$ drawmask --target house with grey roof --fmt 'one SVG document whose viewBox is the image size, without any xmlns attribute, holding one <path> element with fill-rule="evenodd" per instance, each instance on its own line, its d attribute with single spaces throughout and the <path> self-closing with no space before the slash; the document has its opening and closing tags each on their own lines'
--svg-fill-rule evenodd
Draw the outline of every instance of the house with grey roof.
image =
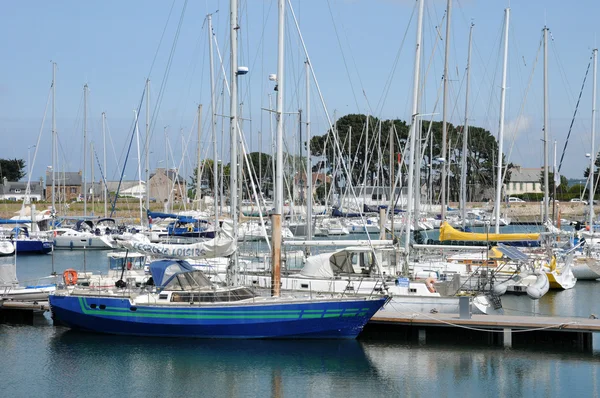
<svg viewBox="0 0 600 398">
<path fill-rule="evenodd" d="M 511 169 L 510 181 L 504 185 L 506 195 L 510 196 L 535 193 L 543 193 L 542 189 L 542 185 L 540 182 L 540 176 L 543 168 L 526 168 L 519 166 L 517 166 Z"/>
<path fill-rule="evenodd" d="M 0 193 L 0 200 L 4 200 L 21 201 L 27 199 L 27 181 L 19 181 L 15 182 L 9 181 L 5 178 L 3 178 Z M 31 181 L 29 185 L 30 186 L 29 199 L 32 202 L 44 200 L 43 180 L 39 181 Z"/>
<path fill-rule="evenodd" d="M 70 201 L 77 200 L 82 194 L 82 174 L 80 170 L 79 172 L 55 172 L 55 190 L 56 198 L 60 197 L 62 201 Z M 52 171 L 46 171 L 46 198 L 50 199 L 52 196 Z"/>
</svg>

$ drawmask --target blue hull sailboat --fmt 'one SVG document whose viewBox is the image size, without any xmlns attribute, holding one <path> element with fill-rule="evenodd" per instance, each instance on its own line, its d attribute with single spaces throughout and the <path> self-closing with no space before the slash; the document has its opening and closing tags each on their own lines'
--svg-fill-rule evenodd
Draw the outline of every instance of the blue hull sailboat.
<svg viewBox="0 0 600 398">
<path fill-rule="evenodd" d="M 251 289 L 240 287 L 218 287 L 186 262 L 179 260 L 161 260 L 150 263 L 150 270 L 157 287 L 133 293 L 128 290 L 110 290 L 102 291 L 81 289 L 70 291 L 58 291 L 49 297 L 54 322 L 78 330 L 112 334 L 146 336 L 244 339 L 253 338 L 356 338 L 370 318 L 385 304 L 387 297 L 367 298 L 338 298 L 306 299 L 256 296 Z"/>
</svg>

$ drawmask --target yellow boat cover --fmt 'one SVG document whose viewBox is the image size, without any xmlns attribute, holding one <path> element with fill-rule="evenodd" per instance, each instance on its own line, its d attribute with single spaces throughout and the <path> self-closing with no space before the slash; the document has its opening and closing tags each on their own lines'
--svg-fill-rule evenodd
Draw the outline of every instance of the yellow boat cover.
<svg viewBox="0 0 600 398">
<path fill-rule="evenodd" d="M 446 222 L 444 222 L 440 227 L 440 232 L 439 241 L 446 241 L 450 240 L 455 241 L 495 241 L 499 242 L 506 241 L 532 241 L 539 240 L 540 234 L 538 233 L 516 233 L 494 234 L 462 232 L 455 229 Z"/>
</svg>

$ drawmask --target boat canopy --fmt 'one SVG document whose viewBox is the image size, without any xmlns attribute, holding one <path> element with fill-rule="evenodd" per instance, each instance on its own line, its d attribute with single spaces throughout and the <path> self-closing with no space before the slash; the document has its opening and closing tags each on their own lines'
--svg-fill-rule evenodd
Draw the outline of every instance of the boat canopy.
<svg viewBox="0 0 600 398">
<path fill-rule="evenodd" d="M 92 230 L 94 226 L 93 222 L 89 220 L 78 220 L 75 226 L 75 230 L 79 231 L 86 230 Z"/>
<path fill-rule="evenodd" d="M 440 232 L 439 241 L 479 241 L 483 242 L 488 241 L 502 242 L 519 241 L 537 241 L 540 237 L 540 233 L 504 233 L 506 234 L 478 233 L 462 232 L 455 229 L 446 222 L 444 222 L 440 227 Z"/>
<path fill-rule="evenodd" d="M 112 218 L 102 218 L 96 221 L 96 225 L 103 223 L 108 224 L 116 224 L 116 220 Z"/>
<path fill-rule="evenodd" d="M 332 278 L 337 274 L 344 273 L 351 274 L 356 273 L 354 266 L 360 266 L 369 269 L 374 262 L 372 249 L 368 247 L 351 247 L 332 252 L 318 254 L 307 258 L 305 264 L 300 273 L 303 277 L 316 278 Z"/>
<path fill-rule="evenodd" d="M 190 264 L 185 261 L 181 260 L 158 260 L 149 264 L 150 271 L 155 284 L 158 287 L 162 287 L 166 285 L 165 281 L 166 282 L 178 273 L 194 271 L 195 270 Z"/>
</svg>

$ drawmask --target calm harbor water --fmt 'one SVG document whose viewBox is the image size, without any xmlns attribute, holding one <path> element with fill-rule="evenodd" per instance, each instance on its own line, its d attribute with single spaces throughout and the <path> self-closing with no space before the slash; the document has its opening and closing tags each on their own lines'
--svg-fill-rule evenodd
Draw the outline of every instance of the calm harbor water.
<svg viewBox="0 0 600 398">
<path fill-rule="evenodd" d="M 399 341 L 236 341 L 136 338 L 79 333 L 53 326 L 49 317 L 43 317 L 33 326 L 0 325 L 0 360 L 2 396 L 21 397 L 139 396 L 150 397 L 166 396 L 299 397 L 434 396 L 449 397 L 472 396 L 599 396 L 598 376 L 600 365 L 600 339 L 594 338 L 595 352 L 588 353 L 545 348 L 511 349 L 463 344 L 418 344 Z M 536 303 L 525 297 L 503 296 L 506 313 L 575 316 L 600 315 L 600 282 L 579 282 L 573 290 L 549 293 Z M 98 271 L 105 271 L 108 266 L 105 252 L 56 251 L 53 266 L 60 275 L 65 268 L 84 269 Z M 32 281 L 52 272 L 52 255 L 42 256 L 21 256 L 17 258 L 17 273 L 21 281 Z"/>
</svg>

